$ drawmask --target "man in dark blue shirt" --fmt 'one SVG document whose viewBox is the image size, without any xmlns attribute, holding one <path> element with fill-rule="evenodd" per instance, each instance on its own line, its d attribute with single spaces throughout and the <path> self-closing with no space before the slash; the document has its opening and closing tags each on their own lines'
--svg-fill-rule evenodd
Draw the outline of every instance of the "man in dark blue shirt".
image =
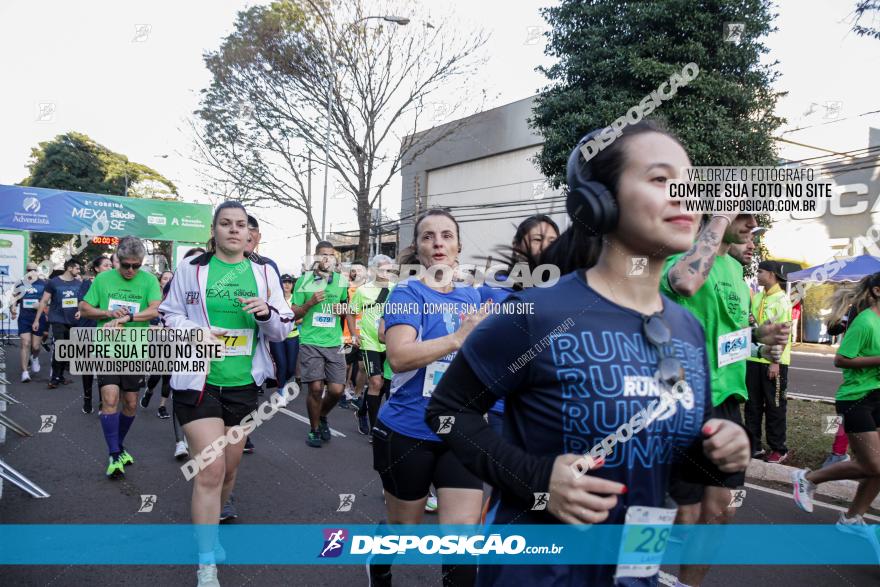
<svg viewBox="0 0 880 587">
<path fill-rule="evenodd" d="M 55 341 L 69 339 L 70 328 L 76 325 L 81 282 L 78 278 L 81 270 L 81 264 L 76 259 L 68 259 L 64 264 L 64 272 L 60 275 L 49 280 L 37 309 L 37 317 L 48 305 L 49 311 L 49 324 Z M 52 369 L 48 388 L 53 389 L 62 384 L 70 384 L 71 380 L 64 379 L 64 370 L 67 366 L 67 361 L 58 361 L 52 356 Z M 39 318 L 36 318 L 32 327 L 34 333 L 39 331 Z"/>
</svg>

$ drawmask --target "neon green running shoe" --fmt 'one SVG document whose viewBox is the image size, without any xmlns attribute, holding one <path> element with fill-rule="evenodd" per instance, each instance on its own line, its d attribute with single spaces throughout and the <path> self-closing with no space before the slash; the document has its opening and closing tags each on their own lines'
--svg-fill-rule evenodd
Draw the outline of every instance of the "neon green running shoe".
<svg viewBox="0 0 880 587">
<path fill-rule="evenodd" d="M 124 478 L 125 475 L 123 463 L 119 457 L 115 458 L 110 455 L 109 460 L 108 467 L 106 471 L 106 476 L 110 479 L 119 479 Z"/>
<path fill-rule="evenodd" d="M 127 451 L 123 449 L 118 458 L 123 466 L 133 465 L 135 462 L 133 458 Z"/>
</svg>

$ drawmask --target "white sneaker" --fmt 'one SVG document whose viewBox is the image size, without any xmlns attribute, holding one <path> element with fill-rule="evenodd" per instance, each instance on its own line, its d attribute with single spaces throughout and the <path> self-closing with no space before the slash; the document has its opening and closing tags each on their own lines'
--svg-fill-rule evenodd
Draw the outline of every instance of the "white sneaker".
<svg viewBox="0 0 880 587">
<path fill-rule="evenodd" d="M 801 509 L 812 514 L 813 508 L 813 497 L 816 489 L 816 485 L 805 478 L 808 469 L 799 469 L 792 472 L 793 494 L 795 502 Z"/>
<path fill-rule="evenodd" d="M 186 445 L 184 441 L 180 441 L 176 443 L 174 457 L 179 460 L 188 457 L 188 450 Z"/>
<path fill-rule="evenodd" d="M 200 564 L 197 573 L 198 582 L 196 587 L 220 587 L 220 584 L 217 578 L 217 567 L 215 564 L 203 565 Z"/>
<path fill-rule="evenodd" d="M 437 497 L 431 494 L 426 502 L 425 508 L 425 512 L 432 513 L 436 513 L 438 506 Z"/>
<path fill-rule="evenodd" d="M 21 374 L 21 382 L 24 383 L 29 382 L 31 381 L 31 377 L 28 371 L 23 371 Z"/>
<path fill-rule="evenodd" d="M 35 357 L 31 357 L 31 369 L 35 374 L 40 372 L 41 367 L 40 366 L 39 359 Z"/>
<path fill-rule="evenodd" d="M 869 528 L 861 515 L 856 515 L 851 518 L 847 517 L 842 511 L 835 527 L 840 531 L 859 536 L 864 536 L 868 533 Z"/>
</svg>

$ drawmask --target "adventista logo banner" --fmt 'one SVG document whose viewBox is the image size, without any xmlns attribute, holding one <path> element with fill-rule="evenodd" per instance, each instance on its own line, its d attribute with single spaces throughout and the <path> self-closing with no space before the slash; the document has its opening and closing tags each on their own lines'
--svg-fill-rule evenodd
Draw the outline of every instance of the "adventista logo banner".
<svg viewBox="0 0 880 587">
<path fill-rule="evenodd" d="M 161 200 L 134 198 L 19 186 L 0 185 L 0 228 L 54 233 L 79 234 L 82 229 L 91 229 L 94 221 L 99 218 L 106 220 L 109 226 L 105 236 L 135 235 L 141 238 L 198 242 L 206 242 L 209 236 L 212 211 L 211 205 Z"/>
</svg>

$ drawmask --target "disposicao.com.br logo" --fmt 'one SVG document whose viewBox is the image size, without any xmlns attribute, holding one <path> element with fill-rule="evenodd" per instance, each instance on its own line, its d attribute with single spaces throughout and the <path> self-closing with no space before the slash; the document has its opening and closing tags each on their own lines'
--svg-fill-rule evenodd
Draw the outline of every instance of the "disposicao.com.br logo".
<svg viewBox="0 0 880 587">
<path fill-rule="evenodd" d="M 525 538 L 520 535 L 511 535 L 503 537 L 499 534 L 486 535 L 388 535 L 380 536 L 352 535 L 349 555 L 388 555 L 392 554 L 404 555 L 411 551 L 423 555 L 470 555 L 474 556 L 489 555 L 550 554 L 550 548 L 556 548 L 560 553 L 563 546 L 543 547 L 528 547 Z M 322 553 L 322 557 L 339 555 Z M 329 541 L 325 539 L 325 551 Z M 342 551 L 341 546 L 336 552 Z"/>
</svg>

